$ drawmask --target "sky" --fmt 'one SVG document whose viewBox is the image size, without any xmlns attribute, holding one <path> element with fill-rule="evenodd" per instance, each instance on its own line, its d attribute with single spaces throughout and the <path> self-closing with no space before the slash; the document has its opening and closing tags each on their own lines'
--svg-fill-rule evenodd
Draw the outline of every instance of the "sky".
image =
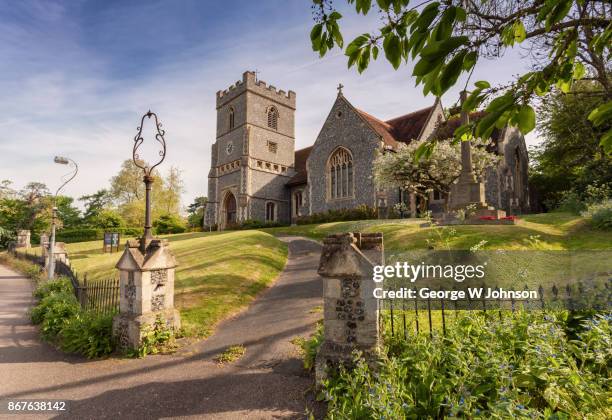
<svg viewBox="0 0 612 420">
<path fill-rule="evenodd" d="M 354 68 L 347 69 L 346 58 L 336 49 L 322 59 L 310 49 L 309 33 L 313 24 L 309 0 L 146 0 L 69 0 L 0 0 L 0 164 L 0 179 L 10 179 L 17 190 L 32 181 L 43 182 L 55 193 L 67 168 L 53 163 L 55 154 L 70 157 L 79 164 L 79 174 L 61 193 L 77 198 L 107 187 L 125 159 L 131 158 L 133 140 L 142 115 L 150 109 L 157 113 L 166 131 L 167 155 L 159 169 L 164 172 L 173 167 L 180 169 L 185 183 L 183 205 L 188 205 L 195 197 L 207 194 L 207 176 L 210 166 L 210 150 L 216 132 L 215 93 L 237 82 L 245 70 L 258 70 L 258 78 L 283 90 L 297 92 L 296 129 L 296 149 L 313 143 L 336 97 L 338 83 L 344 84 L 343 93 L 353 105 L 384 120 L 431 105 L 435 98 L 422 96 L 421 87 L 415 87 L 410 62 L 396 72 L 381 56 L 360 76 Z M 510 51 L 502 59 L 478 63 L 473 79 L 504 83 L 529 66 L 516 51 Z M 345 0 L 335 2 L 345 17 L 340 21 L 345 41 L 375 29 L 379 23 L 376 12 L 364 17 L 347 10 Z M 441 98 L 444 106 L 457 102 L 458 86 Z M 529 135 L 528 144 L 537 143 L 536 135 Z"/>
</svg>

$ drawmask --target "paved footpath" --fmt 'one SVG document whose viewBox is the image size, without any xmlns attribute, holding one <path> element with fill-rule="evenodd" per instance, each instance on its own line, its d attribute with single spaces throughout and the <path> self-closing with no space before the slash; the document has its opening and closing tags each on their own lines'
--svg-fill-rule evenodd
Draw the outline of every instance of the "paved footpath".
<svg viewBox="0 0 612 420">
<path fill-rule="evenodd" d="M 150 356 L 144 359 L 112 359 L 93 361 L 61 353 L 38 339 L 38 332 L 30 323 L 27 311 L 32 302 L 30 280 L 0 265 L 0 400 L 41 399 L 70 400 L 70 412 L 54 418 L 131 419 L 182 418 L 239 419 L 303 418 L 307 405 L 320 414 L 322 407 L 311 400 L 312 379 L 304 373 L 295 346 L 289 342 L 294 336 L 306 336 L 313 331 L 315 321 L 323 316 L 312 309 L 322 306 L 322 283 L 316 272 L 321 247 L 315 242 L 301 238 L 282 238 L 289 246 L 289 260 L 279 279 L 241 314 L 220 324 L 214 334 L 206 340 L 191 345 L 170 356 Z M 211 360 L 233 343 L 246 346 L 246 356 L 233 364 L 221 366 Z M 14 419 L 18 417 L 0 414 L 0 418 Z"/>
</svg>

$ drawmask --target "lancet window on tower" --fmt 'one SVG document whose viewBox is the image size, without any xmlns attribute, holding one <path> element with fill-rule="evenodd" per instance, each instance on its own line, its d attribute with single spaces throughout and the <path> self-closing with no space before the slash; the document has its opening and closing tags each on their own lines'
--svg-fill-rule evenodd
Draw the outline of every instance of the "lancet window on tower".
<svg viewBox="0 0 612 420">
<path fill-rule="evenodd" d="M 273 106 L 268 109 L 267 114 L 267 123 L 268 127 L 277 130 L 278 124 L 278 110 Z"/>
</svg>

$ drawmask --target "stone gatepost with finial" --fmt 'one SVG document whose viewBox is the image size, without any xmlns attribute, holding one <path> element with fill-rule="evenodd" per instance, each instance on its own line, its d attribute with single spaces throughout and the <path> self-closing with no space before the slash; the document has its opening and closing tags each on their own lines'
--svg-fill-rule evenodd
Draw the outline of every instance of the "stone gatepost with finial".
<svg viewBox="0 0 612 420">
<path fill-rule="evenodd" d="M 342 363 L 351 365 L 354 350 L 360 351 L 367 360 L 372 361 L 376 359 L 379 351 L 379 302 L 374 296 L 373 270 L 375 265 L 380 265 L 384 263 L 383 233 L 346 233 L 328 236 L 324 241 L 318 273 L 323 279 L 324 321 L 324 340 L 316 357 L 315 370 L 317 384 L 327 377 L 327 373 Z"/>
<path fill-rule="evenodd" d="M 138 132 L 134 140 L 133 157 L 135 165 L 143 170 L 146 195 L 145 220 L 144 235 L 138 240 L 128 240 L 126 247 L 116 267 L 120 273 L 120 311 L 113 321 L 113 333 L 121 349 L 137 349 L 142 343 L 143 335 L 160 320 L 166 328 L 175 330 L 180 328 L 180 315 L 174 307 L 174 285 L 176 261 L 170 250 L 167 241 L 153 237 L 152 232 L 150 195 L 153 181 L 153 169 L 164 160 L 166 151 L 164 132 L 156 114 L 149 111 L 142 117 Z M 159 160 L 151 166 L 139 158 L 138 150 L 143 142 L 142 131 L 145 118 L 153 118 L 157 133 L 154 138 L 162 148 L 158 153 Z"/>
</svg>

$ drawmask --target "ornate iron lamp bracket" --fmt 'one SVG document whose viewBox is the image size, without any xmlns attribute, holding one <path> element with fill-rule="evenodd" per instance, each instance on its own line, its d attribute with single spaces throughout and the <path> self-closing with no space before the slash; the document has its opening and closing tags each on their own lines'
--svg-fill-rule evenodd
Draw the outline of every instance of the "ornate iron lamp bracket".
<svg viewBox="0 0 612 420">
<path fill-rule="evenodd" d="M 144 235 L 141 239 L 141 250 L 144 254 L 146 249 L 152 238 L 151 209 L 150 197 L 151 193 L 151 185 L 153 182 L 152 174 L 154 169 L 162 163 L 165 158 L 166 152 L 166 145 L 164 137 L 165 132 L 162 128 L 162 124 L 159 121 L 157 115 L 149 110 L 141 119 L 140 125 L 137 129 L 137 133 L 134 138 L 133 155 L 134 164 L 139 168 L 143 170 L 144 174 L 143 180 L 145 184 L 146 194 L 146 198 Z M 160 157 L 158 161 L 150 166 L 139 158 L 138 150 L 144 141 L 142 133 L 145 118 L 151 119 L 153 116 L 157 133 L 154 139 L 161 145 L 161 149 L 158 153 Z"/>
</svg>

